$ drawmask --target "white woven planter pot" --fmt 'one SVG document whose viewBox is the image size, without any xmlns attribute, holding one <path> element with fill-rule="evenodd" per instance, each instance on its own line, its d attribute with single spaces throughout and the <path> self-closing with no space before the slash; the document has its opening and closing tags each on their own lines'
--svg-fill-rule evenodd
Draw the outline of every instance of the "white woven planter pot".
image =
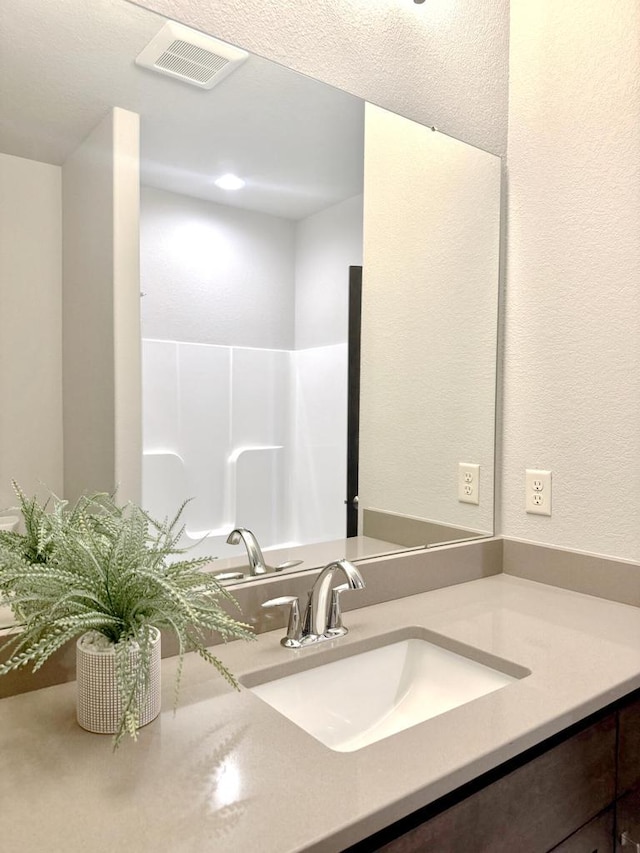
<svg viewBox="0 0 640 853">
<path fill-rule="evenodd" d="M 77 639 L 76 648 L 77 692 L 77 719 L 80 726 L 90 732 L 106 734 L 117 733 L 122 713 L 122 706 L 117 687 L 115 671 L 115 653 L 113 647 L 98 649 L 84 644 L 90 632 Z M 146 725 L 159 715 L 161 702 L 161 655 L 160 632 L 156 631 L 157 635 L 152 645 L 149 674 L 149 682 L 146 700 L 141 708 L 140 726 Z M 134 667 L 139 653 L 137 648 L 132 648 L 130 654 Z"/>
</svg>

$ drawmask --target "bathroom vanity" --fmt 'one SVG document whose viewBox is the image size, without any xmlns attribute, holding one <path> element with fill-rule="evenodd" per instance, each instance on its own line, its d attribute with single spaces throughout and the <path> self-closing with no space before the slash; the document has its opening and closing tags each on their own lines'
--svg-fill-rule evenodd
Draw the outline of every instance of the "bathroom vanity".
<svg viewBox="0 0 640 853">
<path fill-rule="evenodd" d="M 459 649 L 473 648 L 482 659 L 504 662 L 531 672 L 496 691 L 358 750 L 343 753 L 327 747 L 243 687 L 236 693 L 194 656 L 187 658 L 177 714 L 171 711 L 175 659 L 164 660 L 165 686 L 162 715 L 113 755 L 110 738 L 86 734 L 75 723 L 75 684 L 68 683 L 0 701 L 0 752 L 3 756 L 0 801 L 11 819 L 2 823 L 2 840 L 7 849 L 109 850 L 120 844 L 134 850 L 199 850 L 272 852 L 362 850 L 389 843 L 389 852 L 420 850 L 547 850 L 605 852 L 616 799 L 619 825 L 637 833 L 639 706 L 632 692 L 640 688 L 640 609 L 504 575 L 499 575 L 345 613 L 348 636 L 310 649 L 290 650 L 280 646 L 281 630 L 260 635 L 254 644 L 232 643 L 218 653 L 244 683 L 266 680 L 345 656 L 407 629 L 426 632 Z M 375 835 L 390 826 L 389 835 Z"/>
</svg>

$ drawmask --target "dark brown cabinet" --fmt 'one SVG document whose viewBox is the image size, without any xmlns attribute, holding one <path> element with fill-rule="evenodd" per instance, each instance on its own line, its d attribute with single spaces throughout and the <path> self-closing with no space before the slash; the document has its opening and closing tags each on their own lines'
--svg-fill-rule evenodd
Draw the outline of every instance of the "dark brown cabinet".
<svg viewBox="0 0 640 853">
<path fill-rule="evenodd" d="M 640 784 L 640 699 L 623 705 L 619 711 L 618 768 L 617 796 L 619 796 Z"/>
<path fill-rule="evenodd" d="M 381 848 L 384 853 L 420 853 L 431 850 L 441 853 L 467 853 L 471 850 L 495 853 L 512 853 L 517 850 L 535 853 L 546 853 L 609 805 L 615 796 L 616 721 L 613 714 L 511 772 L 400 838 Z"/>
<path fill-rule="evenodd" d="M 469 790 L 461 790 L 351 848 L 351 853 L 375 852 L 388 853 L 552 853 L 640 853 L 640 693 L 636 693 L 488 775 Z M 620 837 L 624 831 L 630 842 L 622 846 Z"/>
<path fill-rule="evenodd" d="M 618 713 L 617 787 L 616 822 L 615 834 L 616 840 L 616 853 L 640 853 L 640 700 L 624 703 Z M 622 844 L 621 838 L 625 834 L 628 844 Z"/>
<path fill-rule="evenodd" d="M 563 842 L 553 849 L 552 853 L 614 853 L 614 833 L 615 819 L 614 808 L 611 807 L 594 819 Z"/>
<path fill-rule="evenodd" d="M 617 842 L 616 853 L 640 853 L 640 785 L 618 798 L 616 805 L 616 838 Z M 626 835 L 628 843 L 624 846 L 621 841 L 622 834 Z"/>
</svg>

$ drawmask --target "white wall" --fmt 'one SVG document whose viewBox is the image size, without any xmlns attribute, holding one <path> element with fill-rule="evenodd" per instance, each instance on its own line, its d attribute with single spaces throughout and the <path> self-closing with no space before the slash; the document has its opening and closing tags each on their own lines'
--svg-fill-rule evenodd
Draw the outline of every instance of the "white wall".
<svg viewBox="0 0 640 853">
<path fill-rule="evenodd" d="M 347 403 L 348 355 L 346 343 L 296 350 L 292 360 L 292 438 L 291 491 L 288 517 L 292 526 L 292 538 L 299 543 L 317 542 L 341 538 L 346 535 L 346 513 L 344 501 L 347 493 Z"/>
<path fill-rule="evenodd" d="M 141 369 L 139 328 L 138 221 L 138 115 L 117 108 L 111 111 L 64 163 L 62 171 L 63 215 L 63 393 L 65 497 L 73 500 L 84 491 L 112 491 L 118 485 L 118 499 L 139 501 L 141 480 Z"/>
<path fill-rule="evenodd" d="M 140 503 L 142 483 L 142 391 L 140 281 L 140 122 L 138 114 L 120 109 L 114 109 L 112 114 L 114 159 L 113 199 L 114 235 L 113 251 L 114 353 L 115 478 L 119 500 Z"/>
<path fill-rule="evenodd" d="M 196 0 L 137 0 L 137 4 L 174 18 L 237 45 L 343 89 L 366 100 L 429 125 L 436 125 L 444 132 L 499 154 L 505 152 L 507 115 L 509 0 L 431 0 L 420 6 L 409 0 L 323 0 L 242 0 L 218 0 L 214 3 Z"/>
<path fill-rule="evenodd" d="M 494 410 L 499 252 L 500 159 L 369 104 L 365 112 L 365 207 L 360 430 L 360 506 L 491 533 L 493 529 Z M 458 502 L 458 463 L 480 464 L 480 505 Z"/>
<path fill-rule="evenodd" d="M 296 542 L 314 542 L 344 537 L 346 533 L 346 515 L 344 503 L 346 492 L 347 447 L 349 266 L 362 264 L 363 242 L 363 197 L 359 194 L 296 223 L 296 309 L 295 320 L 296 352 L 292 362 L 293 376 L 291 498 L 289 510 Z"/>
<path fill-rule="evenodd" d="M 295 347 L 299 349 L 345 343 L 348 336 L 349 266 L 362 264 L 363 226 L 363 196 L 359 195 L 332 206 L 298 222 L 296 227 L 295 308 Z"/>
<path fill-rule="evenodd" d="M 640 6 L 636 0 L 569 0 L 560 4 L 552 0 L 511 0 L 511 78 L 509 144 L 509 212 L 504 385 L 502 532 L 506 535 L 640 561 L 640 111 L 637 104 L 640 85 Z M 524 513 L 524 467 L 548 468 L 553 471 L 553 515 L 549 518 Z"/>
<path fill-rule="evenodd" d="M 141 287 L 145 295 L 142 308 L 143 337 L 232 346 L 275 348 L 292 348 L 294 341 L 294 254 L 295 224 L 286 219 L 204 201 L 144 186 L 141 195 Z"/>
<path fill-rule="evenodd" d="M 48 489 L 63 494 L 62 427 L 61 254 L 61 176 L 60 167 L 0 154 L 0 401 L 0 509 L 14 504 L 15 500 L 10 481 L 15 478 L 28 495 L 38 492 L 45 496 Z"/>
</svg>

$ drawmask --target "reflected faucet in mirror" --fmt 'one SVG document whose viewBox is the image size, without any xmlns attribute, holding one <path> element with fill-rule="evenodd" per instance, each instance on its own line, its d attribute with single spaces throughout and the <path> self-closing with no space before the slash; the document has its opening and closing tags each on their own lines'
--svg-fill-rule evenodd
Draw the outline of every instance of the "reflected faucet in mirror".
<svg viewBox="0 0 640 853">
<path fill-rule="evenodd" d="M 342 624 L 340 597 L 342 592 L 352 589 L 363 589 L 366 585 L 357 567 L 347 560 L 341 559 L 330 563 L 323 568 L 310 591 L 304 615 L 300 618 L 299 599 L 295 596 L 283 596 L 266 601 L 262 605 L 263 609 L 290 605 L 287 633 L 280 644 L 287 648 L 297 648 L 326 640 L 335 639 L 348 633 L 348 629 Z M 340 572 L 346 576 L 346 582 L 337 586 L 332 586 L 335 575 Z"/>
<path fill-rule="evenodd" d="M 249 563 L 250 575 L 254 576 L 267 573 L 267 567 L 260 547 L 256 538 L 252 532 L 246 528 L 239 527 L 232 530 L 229 534 L 226 541 L 229 544 L 236 545 L 242 541 L 246 547 Z"/>
<path fill-rule="evenodd" d="M 273 572 L 278 572 L 301 565 L 303 560 L 292 560 L 281 563 L 273 567 L 267 564 L 257 539 L 253 532 L 247 528 L 237 527 L 230 532 L 226 540 L 227 544 L 235 545 L 243 542 L 246 548 L 249 564 L 249 572 L 235 571 L 229 571 L 216 574 L 216 579 L 220 581 L 230 581 L 243 580 L 249 577 L 255 577 Z"/>
</svg>

